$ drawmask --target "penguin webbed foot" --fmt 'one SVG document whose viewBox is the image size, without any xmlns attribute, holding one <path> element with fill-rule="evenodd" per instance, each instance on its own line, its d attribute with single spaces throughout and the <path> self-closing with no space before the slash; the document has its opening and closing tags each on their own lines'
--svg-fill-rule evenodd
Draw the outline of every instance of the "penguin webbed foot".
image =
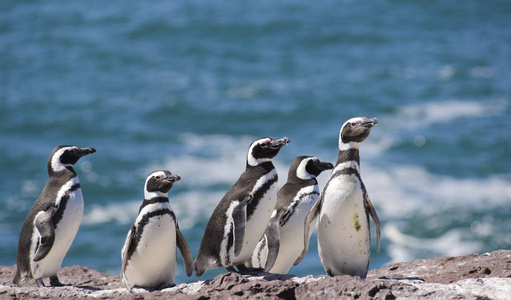
<svg viewBox="0 0 511 300">
<path fill-rule="evenodd" d="M 226 270 L 229 272 L 239 272 L 233 267 L 235 266 L 228 266 L 230 267 L 226 267 Z"/>
<path fill-rule="evenodd" d="M 240 265 L 236 265 L 236 269 L 237 268 L 239 273 L 242 273 L 247 271 L 249 269 L 243 264 L 238 264 Z"/>
<path fill-rule="evenodd" d="M 268 273 L 263 269 L 265 268 L 257 268 L 247 267 L 243 264 L 241 264 L 239 265 L 226 267 L 227 271 L 229 272 L 233 272 L 238 273 L 244 275 L 259 275 L 262 273 Z M 237 271 L 236 269 L 237 267 Z"/>
<path fill-rule="evenodd" d="M 56 274 L 55 276 L 51 276 L 50 279 L 50 286 L 55 287 L 66 286 L 60 282 Z"/>
<path fill-rule="evenodd" d="M 163 289 L 175 287 L 177 285 L 174 283 L 165 283 L 163 284 L 156 289 L 157 290 L 163 290 Z"/>
<path fill-rule="evenodd" d="M 247 269 L 242 272 L 239 273 L 246 275 L 258 276 L 264 274 L 268 274 L 268 272 L 263 268 L 245 268 Z"/>
<path fill-rule="evenodd" d="M 36 281 L 35 281 L 38 287 L 45 287 L 45 285 L 42 278 L 38 278 L 40 279 L 36 279 Z"/>
</svg>

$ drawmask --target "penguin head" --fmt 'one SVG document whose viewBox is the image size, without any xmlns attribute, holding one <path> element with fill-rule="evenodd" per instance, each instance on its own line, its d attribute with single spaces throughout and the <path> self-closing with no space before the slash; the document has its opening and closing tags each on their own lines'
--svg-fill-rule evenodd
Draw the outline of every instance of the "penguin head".
<svg viewBox="0 0 511 300">
<path fill-rule="evenodd" d="M 276 156 L 281 148 L 286 145 L 291 141 L 286 137 L 276 140 L 271 137 L 263 137 L 257 139 L 253 141 L 249 148 L 247 157 L 247 161 L 248 165 L 252 166 L 256 166 L 264 162 L 269 161 Z"/>
<path fill-rule="evenodd" d="M 300 179 L 305 180 L 311 179 L 316 177 L 320 175 L 323 171 L 335 168 L 332 163 L 326 162 L 321 162 L 317 157 L 311 156 L 301 156 L 296 158 L 295 158 L 291 166 L 289 171 L 288 178 L 290 178 L 294 176 Z"/>
<path fill-rule="evenodd" d="M 339 150 L 343 149 L 342 144 L 351 144 L 353 143 L 357 145 L 366 139 L 370 132 L 371 128 L 377 124 L 378 120 L 375 118 L 369 119 L 365 117 L 355 117 L 357 118 L 352 118 L 346 121 L 341 128 L 340 132 L 339 143 Z"/>
<path fill-rule="evenodd" d="M 160 171 L 155 171 L 148 175 L 145 185 L 145 193 L 155 193 L 159 195 L 168 193 L 172 187 L 174 182 L 178 181 L 182 178 L 177 175 L 173 175 L 170 171 L 164 170 L 158 170 Z"/>
<path fill-rule="evenodd" d="M 69 167 L 71 167 L 82 157 L 96 152 L 95 148 L 81 148 L 74 146 L 65 145 L 61 145 L 54 148 L 50 157 L 48 161 L 48 169 L 49 173 L 61 171 Z"/>
</svg>

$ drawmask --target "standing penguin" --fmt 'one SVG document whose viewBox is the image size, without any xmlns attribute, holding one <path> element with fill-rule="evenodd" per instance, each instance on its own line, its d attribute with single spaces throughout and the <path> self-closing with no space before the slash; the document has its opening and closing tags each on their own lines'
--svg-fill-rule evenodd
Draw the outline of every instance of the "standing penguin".
<svg viewBox="0 0 511 300">
<path fill-rule="evenodd" d="M 144 193 L 144 200 L 139 210 L 138 215 L 128 233 L 122 249 L 121 284 L 126 287 L 129 291 L 134 287 L 149 289 L 160 289 L 172 286 L 175 277 L 177 253 L 175 245 L 179 248 L 184 261 L 187 276 L 191 276 L 193 269 L 193 259 L 188 245 L 180 231 L 176 217 L 169 203 L 168 194 L 174 183 L 180 179 L 179 175 L 174 175 L 167 170 L 153 172 L 146 178 Z"/>
<path fill-rule="evenodd" d="M 260 267 L 271 273 L 279 273 L 284 274 L 288 272 L 292 265 L 297 265 L 303 258 L 302 254 L 304 245 L 303 238 L 309 239 L 314 227 L 305 229 L 303 225 L 306 218 L 319 197 L 320 191 L 316 177 L 322 172 L 326 170 L 333 169 L 333 165 L 328 162 L 321 162 L 317 157 L 309 156 L 301 156 L 294 159 L 289 170 L 287 183 L 279 190 L 277 198 L 277 203 L 271 219 L 264 235 L 258 244 L 252 256 L 251 263 L 253 267 Z"/>
<path fill-rule="evenodd" d="M 340 275 L 351 275 L 366 278 L 370 259 L 370 229 L 369 214 L 376 225 L 377 241 L 377 249 L 379 253 L 380 243 L 380 222 L 360 176 L 360 164 L 359 149 L 360 143 L 366 139 L 372 127 L 378 123 L 377 119 L 368 119 L 364 117 L 350 119 L 344 123 L 340 131 L 338 159 L 336 165 L 329 178 L 318 201 L 307 218 L 305 225 L 306 229 L 319 213 L 318 234 L 318 250 L 320 258 L 326 272 L 331 276 Z M 305 249 L 308 249 L 308 239 L 305 239 Z"/>
<path fill-rule="evenodd" d="M 79 148 L 75 146 L 61 146 L 55 147 L 49 158 L 47 165 L 49 179 L 41 194 L 29 211 L 22 226 L 19 238 L 17 257 L 17 271 L 12 283 L 21 286 L 25 286 L 35 282 L 39 286 L 44 286 L 43 278 L 50 277 L 50 286 L 61 286 L 57 273 L 76 235 L 83 215 L 84 203 L 79 180 L 73 166 L 83 156 L 96 152 L 94 148 Z"/>
<path fill-rule="evenodd" d="M 230 271 L 234 271 L 233 266 L 238 266 L 238 269 L 243 268 L 243 264 L 250 258 L 256 246 L 263 234 L 276 204 L 277 196 L 277 172 L 271 160 L 276 156 L 281 148 L 290 142 L 288 138 L 284 138 L 276 140 L 271 137 L 264 137 L 255 140 L 250 146 L 248 151 L 245 171 L 223 197 L 213 212 L 206 227 L 194 265 L 196 276 L 200 276 L 207 270 L 220 267 L 226 267 Z"/>
</svg>

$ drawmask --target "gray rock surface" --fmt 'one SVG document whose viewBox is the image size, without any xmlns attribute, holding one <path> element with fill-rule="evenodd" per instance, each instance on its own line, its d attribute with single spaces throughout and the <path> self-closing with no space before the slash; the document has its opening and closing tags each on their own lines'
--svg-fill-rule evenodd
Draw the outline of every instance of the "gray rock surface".
<svg viewBox="0 0 511 300">
<path fill-rule="evenodd" d="M 440 257 L 393 264 L 379 269 L 371 270 L 366 279 L 348 276 L 316 276 L 298 277 L 291 275 L 285 275 L 262 273 L 243 275 L 236 273 L 224 273 L 211 280 L 178 285 L 164 290 L 149 292 L 141 290 L 129 293 L 119 285 L 119 280 L 117 276 L 102 273 L 85 267 L 75 266 L 62 268 L 58 274 L 61 281 L 69 285 L 62 287 L 15 287 L 11 283 L 15 270 L 15 266 L 0 266 L 0 299 L 68 299 L 72 298 L 101 299 L 258 299 L 440 299 L 511 299 L 511 250 L 500 250 L 491 253 L 483 254 L 474 254 L 457 257 Z"/>
</svg>

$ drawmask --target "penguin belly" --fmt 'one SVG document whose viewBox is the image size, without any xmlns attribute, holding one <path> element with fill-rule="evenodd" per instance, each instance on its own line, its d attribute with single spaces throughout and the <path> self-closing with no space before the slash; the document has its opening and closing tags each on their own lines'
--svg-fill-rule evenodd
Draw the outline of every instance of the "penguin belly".
<svg viewBox="0 0 511 300">
<path fill-rule="evenodd" d="M 83 214 L 84 204 L 82 193 L 80 187 L 78 189 L 70 193 L 64 212 L 61 219 L 58 224 L 54 224 L 55 228 L 55 238 L 53 246 L 47 255 L 41 260 L 36 262 L 31 260 L 31 266 L 34 279 L 44 278 L 56 275 L 61 266 L 63 260 L 70 248 L 79 228 Z M 36 247 L 39 237 L 39 233 L 35 230 L 32 242 L 31 257 L 35 256 Z M 76 180 L 72 180 L 70 186 L 79 182 Z"/>
<path fill-rule="evenodd" d="M 326 272 L 332 275 L 351 275 L 366 278 L 370 257 L 370 233 L 367 215 L 364 207 L 363 194 L 360 183 L 354 175 L 342 175 L 330 182 L 327 189 L 324 193 L 324 197 L 318 224 L 318 250 L 320 258 Z"/>
<path fill-rule="evenodd" d="M 153 216 L 143 228 L 143 233 L 135 251 L 130 258 L 125 271 L 125 275 L 130 287 L 154 288 L 158 288 L 162 286 L 170 286 L 174 281 L 176 269 L 176 227 L 174 221 L 170 215 Z"/>
<path fill-rule="evenodd" d="M 232 265 L 242 264 L 248 261 L 251 257 L 254 250 L 264 233 L 276 204 L 277 198 L 277 184 L 273 183 L 261 198 L 253 214 L 247 222 L 245 229 L 243 247 L 239 255 L 232 260 Z"/>
<path fill-rule="evenodd" d="M 277 273 L 284 274 L 288 273 L 293 264 L 301 254 L 304 248 L 304 222 L 317 199 L 317 195 L 309 196 L 310 200 L 298 205 L 293 214 L 284 225 L 285 226 L 280 227 L 280 236 L 279 251 L 275 262 L 269 273 Z M 309 239 L 314 228 L 312 225 L 308 235 Z"/>
</svg>

